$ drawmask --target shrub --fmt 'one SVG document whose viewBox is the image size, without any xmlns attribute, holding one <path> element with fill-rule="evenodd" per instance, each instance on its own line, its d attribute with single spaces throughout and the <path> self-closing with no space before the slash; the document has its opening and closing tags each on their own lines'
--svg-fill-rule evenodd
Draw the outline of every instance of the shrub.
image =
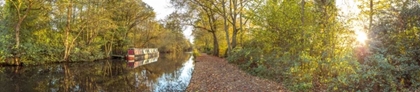
<svg viewBox="0 0 420 92">
<path fill-rule="evenodd" d="M 196 57 L 200 56 L 200 52 L 196 49 L 193 49 L 193 56 Z"/>
</svg>

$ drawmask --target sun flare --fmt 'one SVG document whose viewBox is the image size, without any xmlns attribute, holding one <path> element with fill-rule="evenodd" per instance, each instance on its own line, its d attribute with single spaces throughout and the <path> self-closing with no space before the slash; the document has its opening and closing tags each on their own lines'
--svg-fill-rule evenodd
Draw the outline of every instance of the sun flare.
<svg viewBox="0 0 420 92">
<path fill-rule="evenodd" d="M 358 42 L 362 44 L 366 44 L 367 36 L 367 34 L 365 32 L 361 31 L 356 31 L 356 34 L 357 38 L 356 38 Z"/>
</svg>

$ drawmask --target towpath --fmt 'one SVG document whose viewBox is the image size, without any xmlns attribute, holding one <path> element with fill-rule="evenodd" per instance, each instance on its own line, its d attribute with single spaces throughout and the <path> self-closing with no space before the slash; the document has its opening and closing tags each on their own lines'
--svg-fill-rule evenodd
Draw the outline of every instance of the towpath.
<svg viewBox="0 0 420 92">
<path fill-rule="evenodd" d="M 195 66 L 193 75 L 189 85 L 187 89 L 188 92 L 209 92 L 207 91 L 215 92 L 213 91 L 220 92 L 230 92 L 234 91 L 234 92 L 238 91 L 243 92 L 285 92 L 284 88 L 281 84 L 265 79 L 253 76 L 243 71 L 233 64 L 229 64 L 226 60 L 221 58 L 204 54 L 200 54 L 202 55 L 196 58 Z"/>
</svg>

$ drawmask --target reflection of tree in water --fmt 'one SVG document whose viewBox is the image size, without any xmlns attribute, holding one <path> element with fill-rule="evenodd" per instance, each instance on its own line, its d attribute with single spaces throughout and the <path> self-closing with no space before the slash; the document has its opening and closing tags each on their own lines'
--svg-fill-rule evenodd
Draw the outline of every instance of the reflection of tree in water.
<svg viewBox="0 0 420 92">
<path fill-rule="evenodd" d="M 119 91 L 117 92 L 135 91 L 152 90 L 151 86 L 153 83 L 157 83 L 157 78 L 164 74 L 172 76 L 179 75 L 175 71 L 181 68 L 183 63 L 188 60 L 190 56 L 189 54 L 178 53 L 176 54 L 170 54 L 160 55 L 159 60 L 156 62 L 143 66 L 132 69 L 127 68 L 125 61 L 106 61 L 90 62 L 78 63 L 56 64 L 38 66 L 22 67 L 0 67 L 0 90 L 8 92 L 11 91 L 58 91 L 62 92 L 75 91 L 107 91 Z"/>
<path fill-rule="evenodd" d="M 160 75 L 157 76 L 160 76 L 161 74 L 166 73 L 173 73 L 174 70 L 177 70 L 182 67 L 182 64 L 186 62 L 190 57 L 191 56 L 190 54 L 178 53 L 172 53 L 170 54 L 160 55 L 158 62 L 152 63 L 143 67 L 147 69 L 152 71 L 150 72 L 153 72 Z"/>
</svg>

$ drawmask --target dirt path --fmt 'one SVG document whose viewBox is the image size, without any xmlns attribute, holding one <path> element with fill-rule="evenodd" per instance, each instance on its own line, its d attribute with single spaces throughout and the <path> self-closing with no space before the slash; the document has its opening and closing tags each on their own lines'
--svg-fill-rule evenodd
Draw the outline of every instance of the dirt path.
<svg viewBox="0 0 420 92">
<path fill-rule="evenodd" d="M 212 91 L 221 92 L 219 91 L 226 92 L 236 91 L 247 92 L 256 92 L 254 91 L 261 92 L 284 92 L 283 87 L 278 83 L 265 79 L 264 79 L 250 75 L 245 72 L 241 70 L 236 66 L 232 64 L 227 63 L 227 61 L 221 58 L 216 57 L 204 54 L 201 54 L 201 56 L 197 57 L 194 70 L 193 76 L 189 85 L 187 89 L 188 92 L 197 92 L 195 91 L 203 92 Z"/>
</svg>

